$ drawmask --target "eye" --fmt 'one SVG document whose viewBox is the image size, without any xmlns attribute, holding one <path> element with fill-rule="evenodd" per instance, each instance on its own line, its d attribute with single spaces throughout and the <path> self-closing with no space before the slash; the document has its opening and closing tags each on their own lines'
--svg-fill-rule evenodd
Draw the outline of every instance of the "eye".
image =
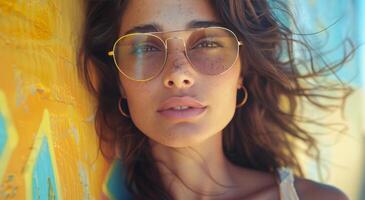
<svg viewBox="0 0 365 200">
<path fill-rule="evenodd" d="M 157 52 L 161 50 L 160 49 L 151 44 L 138 44 L 134 46 L 132 52 L 134 54 L 145 54 L 153 52 Z"/>
<path fill-rule="evenodd" d="M 211 40 L 209 40 L 205 39 L 205 40 L 197 42 L 193 47 L 192 49 L 203 48 L 216 48 L 221 47 L 223 46 L 218 43 L 218 42 Z"/>
</svg>

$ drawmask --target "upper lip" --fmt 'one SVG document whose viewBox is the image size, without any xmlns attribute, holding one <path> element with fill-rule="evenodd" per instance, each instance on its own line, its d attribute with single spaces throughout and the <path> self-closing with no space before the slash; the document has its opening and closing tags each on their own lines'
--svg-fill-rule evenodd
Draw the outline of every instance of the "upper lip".
<svg viewBox="0 0 365 200">
<path fill-rule="evenodd" d="M 194 98 L 189 96 L 184 96 L 182 97 L 171 97 L 162 103 L 158 110 L 159 111 L 167 110 L 168 109 L 179 106 L 187 106 L 195 108 L 201 108 L 206 107 L 205 105 Z"/>
</svg>

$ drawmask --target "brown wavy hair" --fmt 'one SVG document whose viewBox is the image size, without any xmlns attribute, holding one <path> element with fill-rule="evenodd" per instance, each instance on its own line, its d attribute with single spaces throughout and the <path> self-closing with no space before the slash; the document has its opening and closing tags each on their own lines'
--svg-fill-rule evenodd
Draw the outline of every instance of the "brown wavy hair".
<svg viewBox="0 0 365 200">
<path fill-rule="evenodd" d="M 313 84 L 313 80 L 318 80 L 335 73 L 351 56 L 351 52 L 345 50 L 343 58 L 336 63 L 328 64 L 322 61 L 322 56 L 320 52 L 313 48 L 304 40 L 298 40 L 293 36 L 306 36 L 302 34 L 295 34 L 287 26 L 296 27 L 295 21 L 284 3 L 277 1 L 271 4 L 263 0 L 213 0 L 212 5 L 225 25 L 235 33 L 244 44 L 240 49 L 240 55 L 242 66 L 241 75 L 244 79 L 248 92 L 249 98 L 245 106 L 236 110 L 233 118 L 223 130 L 223 146 L 225 156 L 234 164 L 243 167 L 272 173 L 281 166 L 291 167 L 297 176 L 304 176 L 296 154 L 298 142 L 306 145 L 305 153 L 318 162 L 320 158 L 320 153 L 316 141 L 310 132 L 302 127 L 303 122 L 324 125 L 298 114 L 297 110 L 304 99 L 319 108 L 328 110 L 342 106 L 342 103 L 325 104 L 321 103 L 321 99 L 335 100 L 344 100 L 352 91 L 339 81 L 333 84 L 323 84 L 319 80 Z M 96 131 L 100 139 L 100 147 L 104 156 L 113 158 L 117 154 L 108 155 L 106 148 L 116 149 L 125 170 L 125 185 L 135 199 L 172 199 L 163 184 L 150 150 L 148 139 L 133 123 L 131 119 L 121 116 L 118 110 L 118 100 L 121 96 L 119 88 L 120 82 L 117 70 L 111 57 L 107 56 L 107 52 L 111 49 L 118 36 L 121 24 L 121 15 L 127 3 L 123 0 L 103 1 L 87 1 L 85 7 L 85 21 L 78 65 L 79 74 L 86 85 L 96 99 L 97 105 L 95 121 Z M 307 56 L 300 58 L 294 57 L 293 44 L 301 47 Z M 278 13 L 286 19 L 286 23 L 279 20 Z M 338 95 L 337 91 L 345 91 Z"/>
</svg>

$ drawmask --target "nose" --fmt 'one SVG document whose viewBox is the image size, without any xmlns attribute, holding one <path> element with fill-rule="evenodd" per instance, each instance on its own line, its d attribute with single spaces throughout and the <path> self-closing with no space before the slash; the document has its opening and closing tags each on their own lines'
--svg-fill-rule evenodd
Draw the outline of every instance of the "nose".
<svg viewBox="0 0 365 200">
<path fill-rule="evenodd" d="M 168 88 L 173 88 L 173 87 L 181 89 L 191 87 L 194 83 L 194 71 L 191 65 L 187 59 L 185 53 L 185 44 L 181 45 L 175 44 L 178 42 L 167 42 L 168 48 L 167 47 L 168 55 L 165 67 L 165 71 L 163 79 L 164 86 Z M 179 40 L 183 42 L 183 40 Z M 171 41 L 173 40 L 168 40 Z"/>
</svg>

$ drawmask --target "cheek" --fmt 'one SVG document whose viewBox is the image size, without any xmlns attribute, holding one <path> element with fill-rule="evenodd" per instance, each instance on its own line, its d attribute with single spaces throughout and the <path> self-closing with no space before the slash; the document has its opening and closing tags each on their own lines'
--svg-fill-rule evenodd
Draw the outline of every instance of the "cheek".
<svg viewBox="0 0 365 200">
<path fill-rule="evenodd" d="M 234 65 L 229 71 L 221 75 L 213 77 L 201 77 L 197 79 L 194 86 L 200 98 L 208 104 L 208 109 L 205 115 L 200 119 L 195 121 L 174 123 L 161 117 L 156 111 L 160 102 L 157 102 L 159 92 L 163 86 L 158 84 L 158 81 L 145 84 L 131 82 L 127 80 L 124 84 L 128 100 L 129 109 L 133 123 L 148 137 L 158 143 L 173 147 L 183 147 L 202 142 L 208 138 L 220 132 L 230 121 L 234 115 L 236 103 L 237 83 L 239 75 L 239 66 Z"/>
<path fill-rule="evenodd" d="M 153 108 L 153 97 L 150 95 L 154 93 L 152 88 L 148 87 L 147 86 L 146 84 L 136 83 L 126 83 L 124 88 L 127 96 L 128 102 L 128 106 L 131 117 L 134 122 L 143 119 L 143 121 L 149 120 L 146 118 L 146 114 L 150 112 L 146 112 Z"/>
<path fill-rule="evenodd" d="M 216 81 L 211 81 L 216 83 L 209 89 L 212 97 L 212 102 L 215 107 L 213 109 L 214 113 L 213 116 L 215 119 L 213 122 L 221 125 L 225 123 L 226 126 L 232 118 L 234 114 L 236 107 L 237 85 L 240 69 L 239 63 L 236 63 L 232 68 L 232 69 L 223 74 L 219 77 L 216 77 Z"/>
</svg>

